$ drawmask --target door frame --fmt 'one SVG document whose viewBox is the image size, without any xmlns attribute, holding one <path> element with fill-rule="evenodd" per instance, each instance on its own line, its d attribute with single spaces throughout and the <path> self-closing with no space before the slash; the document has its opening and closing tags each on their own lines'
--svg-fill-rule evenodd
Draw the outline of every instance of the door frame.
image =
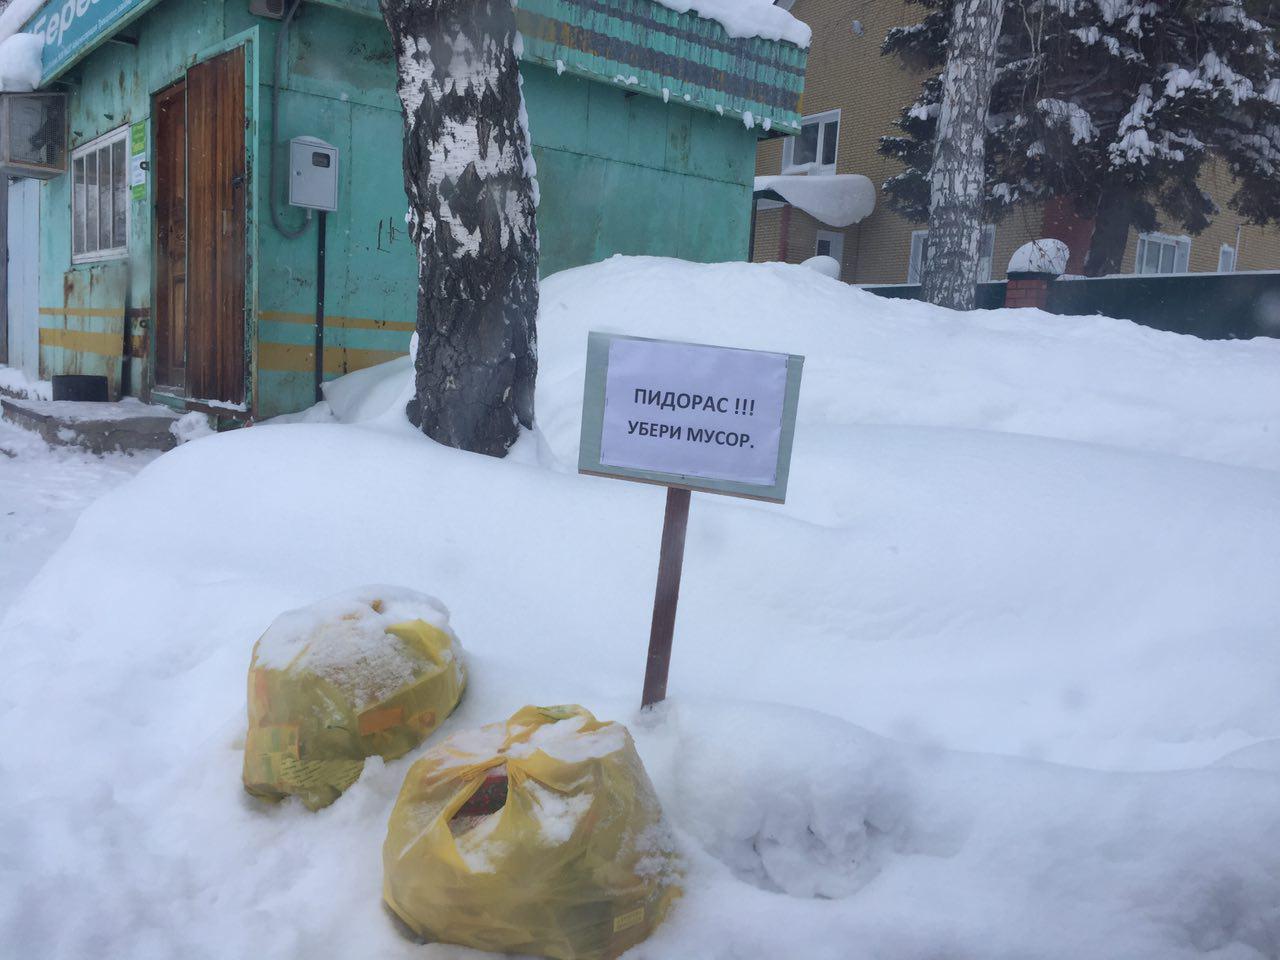
<svg viewBox="0 0 1280 960">
<path fill-rule="evenodd" d="M 256 25 L 201 50 L 148 93 L 148 135 L 146 152 L 149 170 L 154 170 L 155 118 L 149 114 L 156 95 L 185 77 L 189 68 L 240 47 L 244 47 L 245 176 L 244 205 L 245 256 L 244 315 L 244 401 L 236 406 L 210 405 L 191 398 L 164 393 L 156 387 L 156 337 L 147 336 L 148 358 L 146 384 L 150 400 L 181 410 L 196 409 L 250 421 L 257 416 L 257 316 L 258 258 L 257 254 L 258 138 L 260 57 L 254 54 L 260 49 L 260 29 Z M 154 306 L 157 302 L 159 272 L 156 267 L 159 252 L 156 240 L 156 206 L 154 186 L 150 183 L 146 205 L 150 302 Z"/>
<path fill-rule="evenodd" d="M 184 155 L 182 167 L 184 179 L 186 175 L 185 143 L 186 139 L 186 79 L 184 74 L 180 79 L 150 95 L 150 133 L 148 141 L 152 159 L 148 162 L 151 175 L 149 210 L 154 224 L 150 238 L 150 247 L 152 278 L 152 296 L 149 314 L 151 331 L 149 353 L 149 380 L 156 392 L 177 397 L 185 395 L 186 362 L 184 341 L 183 374 L 184 384 L 181 393 L 171 392 L 179 389 L 173 381 L 162 382 L 159 376 L 159 346 L 161 293 L 164 285 L 160 280 L 170 281 L 169 266 L 161 262 L 167 259 L 159 238 L 159 189 L 161 172 L 170 166 L 162 162 L 155 146 L 160 142 L 159 130 L 158 107 L 162 98 L 181 85 L 183 116 L 182 120 Z M 186 247 L 186 210 L 183 214 L 184 245 L 184 259 Z M 185 342 L 186 324 L 186 306 L 183 302 L 183 331 Z M 172 308 L 168 295 L 173 289 L 170 282 L 170 290 L 166 292 L 165 303 Z M 185 203 L 188 187 L 184 182 L 182 194 Z M 186 266 L 184 262 L 183 269 L 184 278 L 183 291 L 185 299 L 185 276 Z"/>
</svg>

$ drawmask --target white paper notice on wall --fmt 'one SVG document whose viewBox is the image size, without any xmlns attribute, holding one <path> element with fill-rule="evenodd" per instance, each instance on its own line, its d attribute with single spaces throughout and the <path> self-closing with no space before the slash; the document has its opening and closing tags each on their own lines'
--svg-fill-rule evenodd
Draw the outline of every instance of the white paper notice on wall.
<svg viewBox="0 0 1280 960">
<path fill-rule="evenodd" d="M 583 451 L 579 463 L 583 472 L 608 474 L 777 500 L 783 498 L 802 358 L 777 353 L 592 333 L 588 354 L 587 388 L 584 403 Z"/>
</svg>

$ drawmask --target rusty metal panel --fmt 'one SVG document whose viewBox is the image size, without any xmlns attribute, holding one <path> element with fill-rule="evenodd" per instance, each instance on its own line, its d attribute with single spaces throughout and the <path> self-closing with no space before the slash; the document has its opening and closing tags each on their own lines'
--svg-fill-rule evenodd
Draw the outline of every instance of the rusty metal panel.
<svg viewBox="0 0 1280 960">
<path fill-rule="evenodd" d="M 118 397 L 124 347 L 125 301 L 128 285 L 128 271 L 125 261 L 112 261 L 66 271 L 63 275 L 61 303 L 57 305 L 42 305 L 39 310 L 40 374 L 44 379 L 56 374 L 84 374 L 106 376 L 111 397 Z"/>
</svg>

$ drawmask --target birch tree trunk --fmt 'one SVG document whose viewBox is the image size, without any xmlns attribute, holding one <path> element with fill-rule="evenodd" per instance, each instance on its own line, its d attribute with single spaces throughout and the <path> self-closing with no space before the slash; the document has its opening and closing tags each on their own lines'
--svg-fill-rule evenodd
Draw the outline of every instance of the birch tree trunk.
<svg viewBox="0 0 1280 960">
<path fill-rule="evenodd" d="M 442 444 L 502 457 L 524 427 L 532 427 L 534 415 L 538 250 L 535 214 L 536 188 L 518 69 L 516 24 L 511 0 L 379 0 L 398 60 L 398 90 L 404 109 L 404 170 L 410 229 L 419 257 L 415 394 L 406 411 L 412 423 Z"/>
<path fill-rule="evenodd" d="M 948 57 L 943 79 L 943 91 L 935 138 L 931 175 L 928 250 L 924 271 L 923 300 L 957 310 L 972 310 L 975 304 L 983 209 L 985 170 L 985 127 L 995 73 L 997 46 L 1006 0 L 955 0 L 948 42 Z"/>
</svg>

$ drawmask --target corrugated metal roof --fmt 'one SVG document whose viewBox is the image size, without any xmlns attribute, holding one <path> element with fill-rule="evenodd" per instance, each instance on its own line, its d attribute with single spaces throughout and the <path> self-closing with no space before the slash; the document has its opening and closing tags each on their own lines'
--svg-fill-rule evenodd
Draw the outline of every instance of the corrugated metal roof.
<svg viewBox="0 0 1280 960">
<path fill-rule="evenodd" d="M 652 0 L 521 0 L 516 14 L 524 42 L 523 59 L 606 82 L 617 83 L 650 95 L 674 99 L 696 108 L 739 118 L 750 115 L 753 123 L 785 132 L 798 131 L 807 51 L 792 44 L 755 37 L 732 38 L 717 21 L 671 10 Z"/>
<path fill-rule="evenodd" d="M 731 37 L 718 22 L 691 13 L 679 13 L 651 0 L 520 0 L 516 13 L 524 44 L 521 60 L 665 99 L 673 99 L 694 108 L 743 120 L 749 114 L 753 126 L 785 133 L 798 132 L 807 50 L 790 43 L 754 37 Z M 381 18 L 377 0 L 313 0 L 322 4 Z"/>
<path fill-rule="evenodd" d="M 664 99 L 673 99 L 694 108 L 745 120 L 765 131 L 798 132 L 807 50 L 787 42 L 754 37 L 731 37 L 716 20 L 672 10 L 653 0 L 521 0 L 515 13 L 524 42 L 522 60 Z M 159 0 L 116 0 L 112 3 L 75 5 L 46 0 L 26 27 L 58 20 L 44 52 L 46 82 L 60 74 L 119 29 L 154 5 Z M 377 0 L 312 0 L 322 4 L 381 19 Z M 93 12 L 81 17 L 65 14 L 82 8 Z"/>
</svg>

